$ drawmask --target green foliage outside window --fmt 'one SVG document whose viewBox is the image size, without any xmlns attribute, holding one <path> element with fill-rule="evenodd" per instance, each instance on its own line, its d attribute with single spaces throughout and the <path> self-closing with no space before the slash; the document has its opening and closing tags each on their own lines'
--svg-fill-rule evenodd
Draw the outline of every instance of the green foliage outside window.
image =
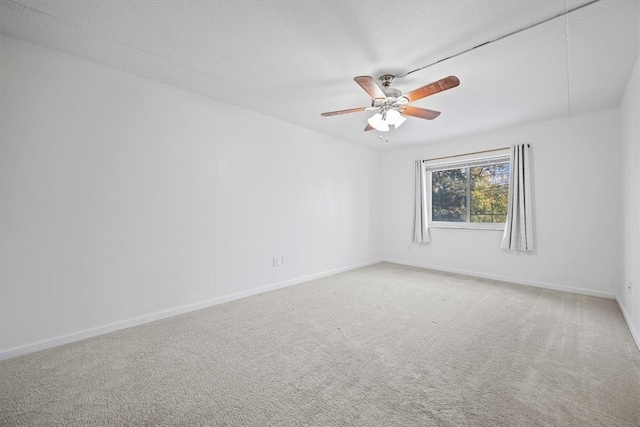
<svg viewBox="0 0 640 427">
<path fill-rule="evenodd" d="M 499 163 L 435 171 L 431 172 L 432 190 L 432 221 L 455 222 L 488 223 L 502 223 L 506 221 L 510 164 L 504 161 Z"/>
<path fill-rule="evenodd" d="M 466 200 L 467 182 L 467 167 L 460 169 L 451 169 L 432 172 L 432 220 L 437 221 L 460 222 L 466 222 L 467 212 Z"/>
</svg>

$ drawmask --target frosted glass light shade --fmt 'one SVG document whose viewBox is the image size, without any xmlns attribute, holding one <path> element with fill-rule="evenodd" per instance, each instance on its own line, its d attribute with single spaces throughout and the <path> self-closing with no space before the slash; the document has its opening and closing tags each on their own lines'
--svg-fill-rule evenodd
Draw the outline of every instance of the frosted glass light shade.
<svg viewBox="0 0 640 427">
<path fill-rule="evenodd" d="M 407 119 L 401 115 L 397 110 L 392 109 L 388 111 L 387 110 L 386 119 L 387 123 L 394 125 L 396 129 L 397 128 Z"/>
<path fill-rule="evenodd" d="M 369 126 L 370 125 L 375 129 L 379 131 L 385 132 L 389 131 L 389 127 L 387 122 L 386 121 L 382 119 L 382 115 L 379 113 L 377 113 L 368 119 Z"/>
</svg>

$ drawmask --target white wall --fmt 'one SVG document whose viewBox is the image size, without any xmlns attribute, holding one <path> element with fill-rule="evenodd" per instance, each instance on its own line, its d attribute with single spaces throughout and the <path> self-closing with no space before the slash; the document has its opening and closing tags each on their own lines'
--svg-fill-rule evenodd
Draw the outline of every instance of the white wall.
<svg viewBox="0 0 640 427">
<path fill-rule="evenodd" d="M 383 153 L 384 259 L 391 261 L 551 288 L 613 298 L 618 272 L 618 233 L 617 216 L 619 201 L 616 175 L 619 163 L 620 129 L 619 111 L 615 109 L 535 124 L 467 138 Z M 533 253 L 514 253 L 499 249 L 502 231 L 431 228 L 431 244 L 410 244 L 412 236 L 414 199 L 414 160 L 431 158 L 509 146 L 518 143 L 530 143 L 532 148 L 534 231 L 537 250 Z"/>
<path fill-rule="evenodd" d="M 375 151 L 90 62 L 8 38 L 0 38 L 1 177 L 0 356 L 8 357 L 238 296 L 254 293 L 260 288 L 294 283 L 312 276 L 381 259 L 380 154 Z M 288 255 L 290 263 L 273 268 L 273 255 Z"/>
<path fill-rule="evenodd" d="M 621 248 L 621 268 L 620 279 L 616 292 L 618 300 L 639 348 L 640 348 L 640 201 L 640 56 L 636 63 L 621 102 L 622 141 L 621 200 L 622 205 L 620 222 Z"/>
</svg>

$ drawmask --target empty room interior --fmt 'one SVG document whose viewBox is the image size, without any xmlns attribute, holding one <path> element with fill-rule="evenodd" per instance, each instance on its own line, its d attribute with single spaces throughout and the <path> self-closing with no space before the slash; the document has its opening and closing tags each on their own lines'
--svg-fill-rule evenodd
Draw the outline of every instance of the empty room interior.
<svg viewBox="0 0 640 427">
<path fill-rule="evenodd" d="M 0 0 L 0 425 L 440 426 L 555 425 L 640 426 L 640 0 L 282 1 L 196 1 Z"/>
</svg>

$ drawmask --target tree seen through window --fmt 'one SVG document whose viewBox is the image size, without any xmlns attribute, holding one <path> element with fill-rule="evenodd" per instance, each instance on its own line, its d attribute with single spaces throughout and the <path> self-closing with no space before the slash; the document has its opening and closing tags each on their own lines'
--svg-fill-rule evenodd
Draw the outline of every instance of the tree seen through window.
<svg viewBox="0 0 640 427">
<path fill-rule="evenodd" d="M 507 160 L 483 165 L 459 167 L 431 172 L 431 193 L 432 221 L 453 222 L 488 223 L 504 223 L 506 219 L 508 200 L 508 192 L 510 165 Z"/>
</svg>

